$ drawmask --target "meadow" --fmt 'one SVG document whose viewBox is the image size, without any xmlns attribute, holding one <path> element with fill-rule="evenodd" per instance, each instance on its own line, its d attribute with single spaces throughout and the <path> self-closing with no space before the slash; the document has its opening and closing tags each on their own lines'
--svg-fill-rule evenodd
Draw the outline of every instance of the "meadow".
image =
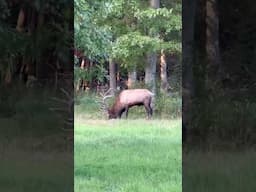
<svg viewBox="0 0 256 192">
<path fill-rule="evenodd" d="M 48 152 L 35 152 L 22 150 L 19 148 L 15 147 L 11 153 L 11 148 L 6 148 L 6 154 L 1 151 L 0 164 L 0 191 L 7 192 L 35 192 L 33 191 L 42 192 L 46 192 L 59 191 L 68 192 L 72 191 L 73 187 L 73 182 L 72 165 L 70 160 L 72 157 L 68 156 L 64 153 Z"/>
<path fill-rule="evenodd" d="M 7 192 L 50 192 L 54 191 L 69 192 L 73 190 L 73 143 L 66 140 L 67 133 L 62 130 L 62 120 L 56 114 L 49 110 L 51 103 L 50 97 L 56 96 L 48 90 L 35 92 L 31 90 L 20 90 L 14 89 L 15 93 L 6 91 L 0 94 L 0 171 L 0 191 Z"/>
<path fill-rule="evenodd" d="M 255 166 L 256 156 L 255 150 L 251 149 L 253 150 L 233 151 L 228 150 L 222 151 L 210 151 L 206 152 L 198 151 L 191 151 L 183 156 L 183 178 L 186 178 L 183 181 L 183 191 L 209 192 L 224 192 L 228 191 L 237 192 L 249 192 L 256 191 L 256 186 L 255 182 L 256 174 L 256 170 Z"/>
<path fill-rule="evenodd" d="M 107 191 L 126 192 L 181 192 L 181 173 L 182 169 L 181 164 L 181 119 L 171 120 L 148 120 L 142 119 L 130 120 L 86 120 L 78 115 L 75 121 L 75 172 L 75 192 L 103 192 Z"/>
</svg>

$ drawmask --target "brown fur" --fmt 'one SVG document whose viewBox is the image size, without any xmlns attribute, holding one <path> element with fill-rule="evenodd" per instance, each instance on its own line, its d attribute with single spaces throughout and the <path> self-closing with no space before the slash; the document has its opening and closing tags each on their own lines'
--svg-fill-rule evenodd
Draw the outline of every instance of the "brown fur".
<svg viewBox="0 0 256 192">
<path fill-rule="evenodd" d="M 144 105 L 145 108 L 147 113 L 148 118 L 150 118 L 152 115 L 152 111 L 151 104 L 153 95 L 149 90 L 145 89 L 131 89 L 129 90 L 125 90 L 120 93 L 115 100 L 115 101 L 113 105 L 109 110 L 108 108 L 109 119 L 116 118 L 121 118 L 121 117 L 124 111 L 126 115 L 126 119 L 128 116 L 128 109 L 134 106 L 139 106 Z"/>
</svg>

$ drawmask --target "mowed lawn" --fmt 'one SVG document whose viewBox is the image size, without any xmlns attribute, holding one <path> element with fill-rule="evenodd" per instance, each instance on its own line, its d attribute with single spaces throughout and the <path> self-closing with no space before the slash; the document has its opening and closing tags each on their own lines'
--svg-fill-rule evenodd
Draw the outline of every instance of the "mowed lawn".
<svg viewBox="0 0 256 192">
<path fill-rule="evenodd" d="M 182 159 L 181 130 L 181 120 L 146 120 L 142 119 L 132 120 L 84 120 L 78 117 L 75 121 L 75 165 L 74 169 L 75 179 L 75 191 L 78 192 L 181 192 L 182 176 Z"/>
</svg>

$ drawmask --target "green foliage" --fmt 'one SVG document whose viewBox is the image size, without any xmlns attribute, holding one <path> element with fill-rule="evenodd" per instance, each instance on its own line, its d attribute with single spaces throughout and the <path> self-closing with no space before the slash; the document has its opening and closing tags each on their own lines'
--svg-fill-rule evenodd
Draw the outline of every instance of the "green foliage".
<svg viewBox="0 0 256 192">
<path fill-rule="evenodd" d="M 174 30 L 181 30 L 181 15 L 179 14 L 175 14 L 173 13 L 173 9 L 161 8 L 157 9 L 149 8 L 151 9 L 141 10 L 137 11 L 134 16 L 138 19 L 138 22 L 139 28 L 143 29 L 147 29 L 147 31 L 152 30 L 153 30 L 155 34 L 160 32 L 166 35 L 167 34 L 171 31 Z"/>
<path fill-rule="evenodd" d="M 79 67 L 75 66 L 74 69 L 74 83 L 76 84 L 78 83 L 80 79 L 82 79 L 86 81 L 91 82 L 96 79 L 99 82 L 103 82 L 106 75 L 107 75 L 107 71 L 105 69 L 103 65 L 94 65 L 96 66 L 89 68 L 91 69 L 82 69 Z"/>
<path fill-rule="evenodd" d="M 170 8 L 150 9 L 147 1 L 139 1 L 133 0 L 127 1 L 123 0 L 111 1 L 96 1 L 98 2 L 75 0 L 75 44 L 76 48 L 83 50 L 86 56 L 90 58 L 111 56 L 115 59 L 120 62 L 122 67 L 129 68 L 135 65 L 142 64 L 141 60 L 145 55 L 147 53 L 157 52 L 163 49 L 174 52 L 180 53 L 181 49 L 180 40 L 180 35 L 175 35 L 173 39 L 167 41 L 165 37 L 174 32 L 180 34 L 181 28 L 181 12 L 177 12 L 178 9 L 175 5 L 174 8 Z M 151 33 L 160 35 L 152 37 Z"/>
<path fill-rule="evenodd" d="M 193 119 L 193 123 L 191 125 L 191 129 L 189 134 L 191 138 L 191 142 L 196 140 L 196 143 L 191 144 L 195 147 L 205 149 L 220 149 L 218 148 L 226 149 L 237 149 L 244 146 L 254 146 L 256 139 L 256 135 L 254 131 L 254 126 L 256 119 L 255 111 L 256 107 L 256 103 L 249 100 L 243 100 L 241 101 L 233 99 L 229 95 L 215 96 L 211 98 L 195 100 L 192 107 L 201 113 L 192 114 Z M 201 147 L 200 143 L 205 143 Z M 229 98 L 229 101 L 226 99 Z"/>
<path fill-rule="evenodd" d="M 94 59 L 98 57 L 107 57 L 107 50 L 109 46 L 110 42 L 111 35 L 106 28 L 100 26 L 96 24 L 95 11 L 95 4 L 91 5 L 86 1 L 78 0 L 74 0 L 75 6 L 74 25 L 74 29 L 75 35 L 74 33 L 75 41 L 75 47 L 80 50 L 83 50 L 87 58 Z"/>
<path fill-rule="evenodd" d="M 169 95 L 168 95 L 165 93 L 161 93 L 156 97 L 155 102 L 156 100 L 155 107 L 155 111 L 156 115 L 162 118 L 164 118 L 170 119 L 181 117 L 182 113 L 182 100 L 180 96 L 178 95 L 173 94 L 173 96 Z"/>
<path fill-rule="evenodd" d="M 117 39 L 114 43 L 112 49 L 112 56 L 118 60 L 119 61 L 120 61 L 122 67 L 130 68 L 130 67 L 134 66 L 134 64 L 138 65 L 139 64 L 143 64 L 142 59 L 146 54 L 153 51 L 154 52 L 160 49 L 161 45 L 161 40 L 157 38 L 152 38 L 148 36 L 142 35 L 138 32 L 133 32 L 126 34 L 119 37 Z"/>
<path fill-rule="evenodd" d="M 130 9 L 126 9 L 127 6 L 125 6 L 125 12 L 123 17 L 118 22 L 124 25 L 130 27 L 130 29 L 123 33 L 119 33 L 119 37 L 118 34 L 112 48 L 112 56 L 121 62 L 123 67 L 130 67 L 135 65 L 142 64 L 141 60 L 147 53 L 158 52 L 162 49 L 169 51 L 176 52 L 181 52 L 181 44 L 178 40 L 164 41 L 164 36 L 174 31 L 181 31 L 181 16 L 176 14 L 172 14 L 172 9 L 163 8 L 155 9 L 140 7 L 138 3 L 131 4 L 130 2 L 131 11 L 129 14 L 129 18 L 125 17 L 127 13 Z M 150 34 L 160 34 L 157 36 L 153 36 Z"/>
<path fill-rule="evenodd" d="M 1 35 L 0 42 L 1 46 L 0 47 L 0 55 L 1 60 L 8 59 L 9 57 L 7 56 L 16 56 L 19 54 L 24 54 L 26 46 L 26 41 L 28 40 L 27 36 L 19 33 L 9 26 L 5 24 L 4 24 L 0 26 L 0 37 Z M 8 39 L 8 43 L 7 44 L 6 39 Z"/>
<path fill-rule="evenodd" d="M 0 12 L 1 10 L 0 17 L 0 22 L 3 18 L 4 19 L 8 16 L 10 15 L 10 9 L 9 11 L 8 6 L 6 0 L 0 0 Z"/>
<path fill-rule="evenodd" d="M 62 68 L 66 68 L 69 63 L 70 50 L 71 44 L 73 47 L 71 36 L 71 32 L 69 28 L 69 23 L 72 13 L 70 7 L 70 1 L 59 0 L 58 2 L 52 0 L 44 1 L 36 0 L 38 1 L 26 1 L 16 4 L 13 2 L 15 6 L 10 6 L 8 12 L 13 13 L 9 15 L 3 11 L 2 14 L 8 15 L 8 17 L 1 17 L 0 22 L 1 22 L 0 31 L 0 74 L 2 80 L 6 73 L 6 72 L 10 70 L 12 77 L 14 72 L 19 64 L 17 61 L 21 58 L 27 62 L 33 63 L 34 67 L 39 71 L 33 73 L 39 73 L 41 68 L 45 63 L 47 61 L 47 65 L 53 65 L 54 69 L 57 59 Z M 37 15 L 33 21 L 32 16 L 27 16 L 23 32 L 18 32 L 15 28 L 18 12 L 21 6 L 26 10 L 24 14 L 29 14 L 29 10 Z M 37 24 L 39 15 L 43 18 L 43 22 Z M 7 6 L 1 2 L 0 0 L 0 6 Z M 30 26 L 36 26 L 34 28 Z"/>
</svg>

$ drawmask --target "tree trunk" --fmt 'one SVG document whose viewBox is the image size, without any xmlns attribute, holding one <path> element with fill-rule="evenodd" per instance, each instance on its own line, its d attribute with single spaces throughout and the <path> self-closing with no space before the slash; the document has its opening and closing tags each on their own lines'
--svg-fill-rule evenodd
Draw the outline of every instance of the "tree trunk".
<svg viewBox="0 0 256 192">
<path fill-rule="evenodd" d="M 23 30 L 25 19 L 25 13 L 23 8 L 20 8 L 19 14 L 17 20 L 16 29 L 18 32 L 22 32 Z M 22 72 L 23 74 L 23 69 L 25 69 L 25 65 L 26 65 L 22 60 L 21 74 Z M 21 83 L 22 81 L 24 79 L 20 78 Z M 7 77 L 6 81 L 8 79 Z M 22 74 L 21 75 L 22 78 Z M 24 73 L 23 75 L 25 75 Z"/>
<path fill-rule="evenodd" d="M 155 9 L 160 8 L 160 0 L 150 0 L 150 7 L 155 8 Z"/>
<path fill-rule="evenodd" d="M 116 69 L 115 64 L 112 59 L 111 57 L 109 60 L 109 79 L 110 77 L 109 81 L 110 81 L 111 94 L 114 94 L 116 90 Z"/>
<path fill-rule="evenodd" d="M 194 55 L 194 37 L 195 33 L 194 29 L 195 23 L 195 13 L 196 3 L 195 1 L 187 0 L 183 0 L 182 3 L 183 7 L 182 5 L 183 11 L 182 9 L 183 14 L 182 23 L 183 28 L 182 33 L 182 61 L 183 59 L 182 66 L 182 70 L 183 78 L 182 76 L 183 84 L 183 89 L 185 89 L 190 92 L 190 95 L 193 95 L 194 90 L 193 75 Z"/>
<path fill-rule="evenodd" d="M 23 31 L 23 27 L 25 20 L 25 13 L 23 8 L 21 8 L 19 12 L 18 18 L 17 21 L 16 29 L 18 32 L 22 32 Z"/>
<path fill-rule="evenodd" d="M 134 68 L 130 71 L 128 73 L 128 83 L 127 84 L 129 89 L 132 88 L 134 88 L 137 78 L 137 74 L 136 67 L 135 65 Z"/>
<path fill-rule="evenodd" d="M 7 85 L 11 84 L 12 80 L 12 76 L 10 67 L 9 66 L 5 74 L 5 85 Z"/>
<path fill-rule="evenodd" d="M 156 70 L 157 58 L 157 54 L 152 52 L 147 54 L 147 60 L 145 68 L 145 82 L 146 86 L 150 88 L 153 93 L 156 94 Z M 150 7 L 156 9 L 160 7 L 160 0 L 150 0 L 149 3 L 150 3 Z M 155 36 L 157 34 L 148 34 L 151 36 Z"/>
<path fill-rule="evenodd" d="M 207 74 L 206 79 L 206 84 L 208 89 L 212 89 L 217 82 L 218 80 L 218 75 L 220 71 L 220 59 L 219 38 L 219 22 L 218 9 L 217 0 L 207 0 L 206 3 L 206 41 L 207 61 L 207 66 L 206 70 Z"/>
<path fill-rule="evenodd" d="M 147 60 L 145 68 L 145 82 L 146 86 L 150 89 L 155 93 L 156 91 L 156 68 L 157 58 L 157 54 L 155 53 L 151 53 L 147 55 Z"/>
<path fill-rule="evenodd" d="M 182 104 L 183 102 L 182 117 L 183 123 L 182 130 L 183 134 L 183 139 L 186 140 L 186 136 L 187 130 L 192 124 L 192 114 L 192 99 L 194 92 L 194 84 L 193 71 L 193 67 L 195 60 L 194 43 L 195 39 L 195 27 L 194 29 L 195 23 L 196 1 L 187 0 L 183 0 L 182 3 L 182 24 L 183 28 L 182 33 L 182 88 L 183 86 L 182 95 Z"/>
<path fill-rule="evenodd" d="M 167 93 L 169 85 L 168 83 L 167 76 L 167 68 L 166 57 L 164 51 L 165 50 L 161 50 L 160 65 L 160 69 L 161 85 L 161 91 Z"/>
<path fill-rule="evenodd" d="M 41 77 L 45 76 L 44 67 L 45 69 L 45 62 L 46 64 L 48 59 L 49 58 L 41 56 L 43 57 L 41 57 L 36 59 L 36 76 L 37 78 L 41 78 Z M 41 29 L 44 24 L 44 14 L 41 12 L 39 12 L 36 20 L 37 26 L 36 25 L 37 29 L 37 30 L 41 30 Z"/>
</svg>

